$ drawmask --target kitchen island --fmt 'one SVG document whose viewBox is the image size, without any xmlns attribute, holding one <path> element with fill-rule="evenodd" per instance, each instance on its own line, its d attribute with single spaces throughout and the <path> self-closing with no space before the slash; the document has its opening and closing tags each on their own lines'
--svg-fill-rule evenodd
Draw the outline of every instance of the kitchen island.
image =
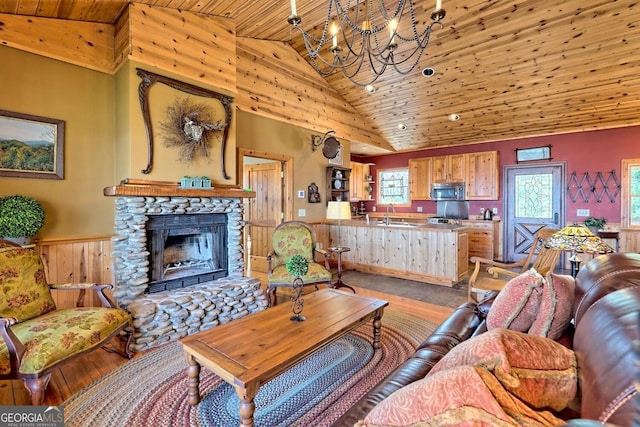
<svg viewBox="0 0 640 427">
<path fill-rule="evenodd" d="M 462 280 L 468 273 L 468 226 L 445 224 L 419 224 L 407 222 L 392 221 L 388 224 L 377 220 L 367 222 L 359 220 L 341 221 L 340 230 L 340 242 L 338 242 L 338 224 L 329 223 L 330 246 L 348 246 L 351 250 L 342 254 L 342 267 L 359 271 L 385 275 L 451 287 Z"/>
</svg>

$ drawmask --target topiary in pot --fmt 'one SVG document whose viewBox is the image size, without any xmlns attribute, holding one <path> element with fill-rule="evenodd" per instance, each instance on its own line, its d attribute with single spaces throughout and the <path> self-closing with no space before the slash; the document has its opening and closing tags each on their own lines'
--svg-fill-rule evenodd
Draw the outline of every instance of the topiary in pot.
<svg viewBox="0 0 640 427">
<path fill-rule="evenodd" d="M 13 195 L 0 198 L 0 237 L 13 239 L 28 238 L 34 235 L 41 229 L 44 224 L 45 218 L 45 212 L 39 202 L 34 199 L 20 195 Z"/>
</svg>

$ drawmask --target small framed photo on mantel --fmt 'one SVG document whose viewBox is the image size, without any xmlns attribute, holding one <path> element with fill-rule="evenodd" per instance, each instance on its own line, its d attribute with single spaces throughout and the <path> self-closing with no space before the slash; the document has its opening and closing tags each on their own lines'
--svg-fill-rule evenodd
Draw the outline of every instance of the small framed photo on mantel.
<svg viewBox="0 0 640 427">
<path fill-rule="evenodd" d="M 0 110 L 0 176 L 30 178 L 53 179 L 64 179 L 64 121 L 60 120 L 25 114 Z"/>
</svg>

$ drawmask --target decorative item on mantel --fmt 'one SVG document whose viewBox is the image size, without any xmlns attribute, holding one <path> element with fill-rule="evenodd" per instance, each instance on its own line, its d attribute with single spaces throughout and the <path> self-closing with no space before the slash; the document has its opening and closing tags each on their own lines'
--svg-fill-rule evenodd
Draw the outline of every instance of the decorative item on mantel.
<svg viewBox="0 0 640 427">
<path fill-rule="evenodd" d="M 181 178 L 180 185 L 183 188 L 208 188 L 212 190 L 211 181 L 208 177 L 204 176 L 200 177 L 196 176 L 193 177 L 185 175 L 185 176 Z"/>
<path fill-rule="evenodd" d="M 287 260 L 286 265 L 287 272 L 295 277 L 293 284 L 292 310 L 294 314 L 289 320 L 301 322 L 307 319 L 300 314 L 303 309 L 303 303 L 302 292 L 304 284 L 301 278 L 303 276 L 308 272 L 308 261 L 303 255 L 296 254 Z"/>
</svg>

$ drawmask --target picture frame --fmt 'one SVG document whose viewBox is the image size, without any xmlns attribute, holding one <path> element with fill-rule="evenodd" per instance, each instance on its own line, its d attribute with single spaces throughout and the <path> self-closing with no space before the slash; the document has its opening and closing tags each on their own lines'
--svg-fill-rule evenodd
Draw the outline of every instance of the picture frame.
<svg viewBox="0 0 640 427">
<path fill-rule="evenodd" d="M 0 176 L 11 177 L 49 179 L 64 179 L 64 130 L 65 122 L 62 120 L 3 110 L 0 110 Z"/>
<path fill-rule="evenodd" d="M 551 145 L 544 146 L 524 149 L 515 149 L 516 155 L 516 162 L 518 163 L 530 161 L 543 160 L 551 160 Z"/>
</svg>

